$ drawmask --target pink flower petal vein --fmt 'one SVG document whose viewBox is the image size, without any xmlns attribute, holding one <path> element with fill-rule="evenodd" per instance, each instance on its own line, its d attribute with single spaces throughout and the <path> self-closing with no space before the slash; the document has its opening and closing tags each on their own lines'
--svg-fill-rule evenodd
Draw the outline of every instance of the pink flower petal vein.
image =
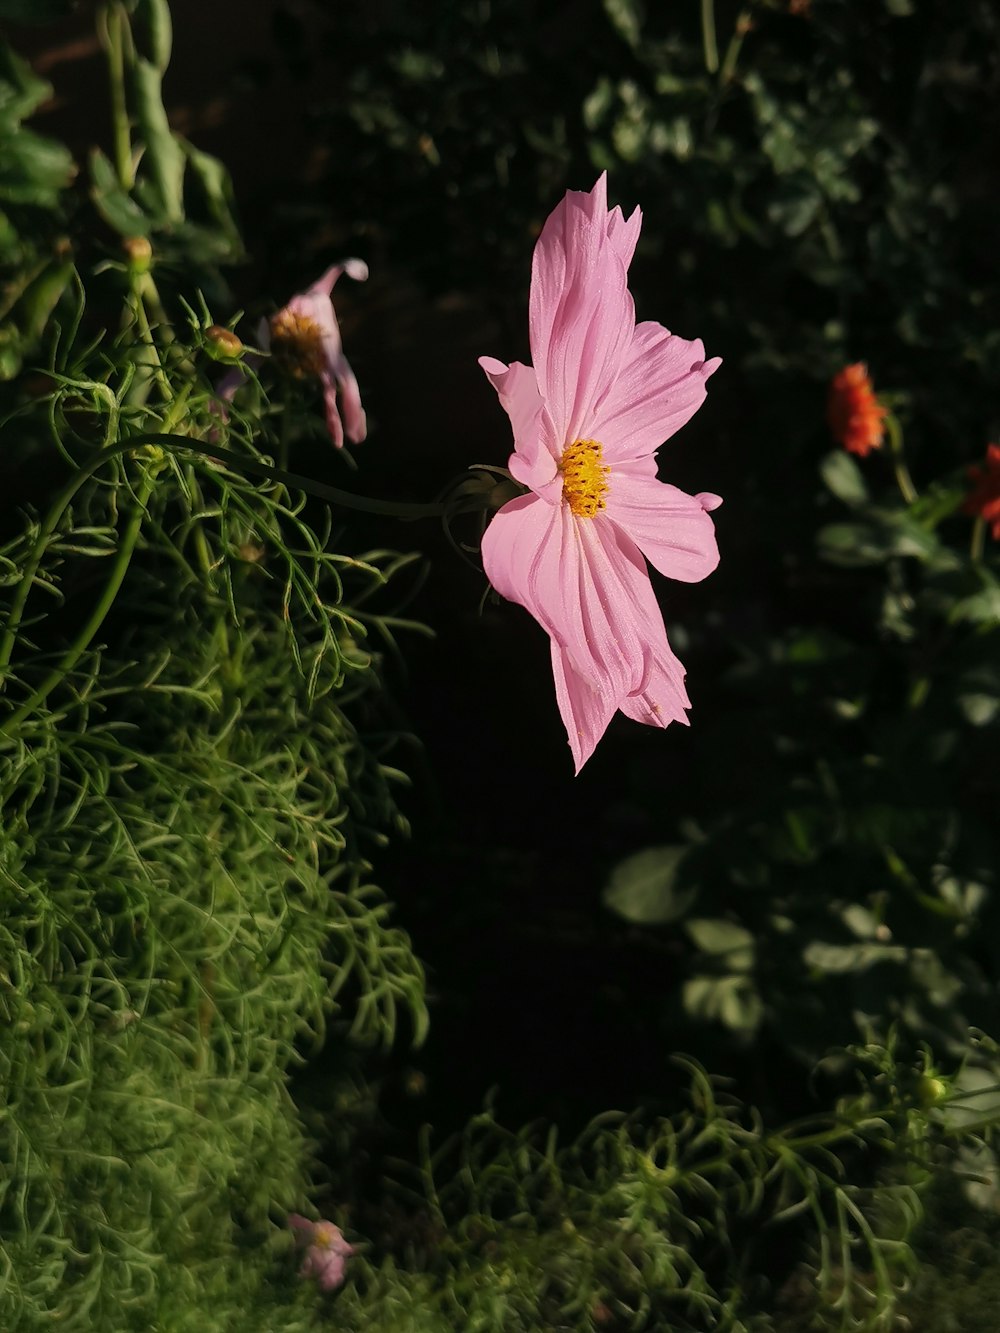
<svg viewBox="0 0 1000 1333">
<path fill-rule="evenodd" d="M 589 193 L 569 191 L 544 225 L 534 251 L 529 306 L 531 366 L 484 357 L 479 360 L 510 419 L 515 443 L 508 469 L 527 492 L 497 511 L 484 536 L 482 552 L 486 575 L 500 595 L 525 607 L 549 634 L 557 701 L 578 773 L 617 711 L 657 728 L 688 720 L 684 669 L 671 649 L 651 585 L 647 561 L 668 577 L 687 582 L 701 581 L 720 559 L 710 512 L 722 502 L 715 494 L 690 495 L 657 479 L 655 450 L 697 412 L 719 359 L 706 360 L 702 341 L 681 339 L 654 322 L 637 323 L 626 279 L 642 221 L 638 208 L 626 220 L 618 207 L 608 211 L 605 174 Z"/>
</svg>

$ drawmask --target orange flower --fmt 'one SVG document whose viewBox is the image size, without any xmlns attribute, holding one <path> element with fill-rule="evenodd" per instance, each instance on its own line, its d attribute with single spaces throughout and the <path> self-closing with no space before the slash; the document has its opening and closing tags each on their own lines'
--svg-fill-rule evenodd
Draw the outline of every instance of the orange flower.
<svg viewBox="0 0 1000 1333">
<path fill-rule="evenodd" d="M 974 465 L 969 467 L 968 474 L 975 486 L 964 501 L 963 512 L 983 519 L 989 524 L 992 537 L 1000 541 L 1000 444 L 988 444 L 985 467 Z"/>
<path fill-rule="evenodd" d="M 884 419 L 888 411 L 876 399 L 865 363 L 855 363 L 844 368 L 834 376 L 830 386 L 827 408 L 827 418 L 833 437 L 850 452 L 862 456 L 881 446 L 884 435 Z"/>
</svg>

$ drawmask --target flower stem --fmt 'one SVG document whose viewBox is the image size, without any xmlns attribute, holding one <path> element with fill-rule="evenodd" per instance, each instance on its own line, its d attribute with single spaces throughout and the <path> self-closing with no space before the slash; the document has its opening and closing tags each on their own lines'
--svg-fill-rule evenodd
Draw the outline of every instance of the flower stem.
<svg viewBox="0 0 1000 1333">
<path fill-rule="evenodd" d="M 985 530 L 986 524 L 983 516 L 978 514 L 973 525 L 970 543 L 970 559 L 977 564 L 982 562 L 984 554 Z"/>
<path fill-rule="evenodd" d="M 714 0 L 701 0 L 701 21 L 704 57 L 706 69 L 709 74 L 715 74 L 719 67 L 719 61 L 716 34 L 714 8 Z"/>
<path fill-rule="evenodd" d="M 727 46 L 719 75 L 719 84 L 724 86 L 732 82 L 735 75 L 736 67 L 745 38 L 751 27 L 749 8 L 744 8 L 740 13 L 736 21 L 733 34 Z"/>
<path fill-rule="evenodd" d="M 108 0 L 101 12 L 102 35 L 107 56 L 109 74 L 114 156 L 119 182 L 124 191 L 129 191 L 133 184 L 133 160 L 125 84 L 124 33 L 125 17 L 120 4 L 115 0 Z"/>
<path fill-rule="evenodd" d="M 889 450 L 896 480 L 904 501 L 908 506 L 913 504 L 919 497 L 911 478 L 904 459 L 902 432 L 899 422 L 893 413 L 889 412 L 885 419 L 889 443 Z"/>
</svg>

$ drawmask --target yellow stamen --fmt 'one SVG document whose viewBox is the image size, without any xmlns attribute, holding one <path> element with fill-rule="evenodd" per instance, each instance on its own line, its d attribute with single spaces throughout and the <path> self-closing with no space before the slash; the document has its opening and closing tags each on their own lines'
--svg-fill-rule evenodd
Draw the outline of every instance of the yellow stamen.
<svg viewBox="0 0 1000 1333">
<path fill-rule="evenodd" d="M 270 325 L 272 355 L 287 372 L 298 378 L 319 374 L 324 365 L 322 333 L 317 323 L 306 316 L 283 309 L 271 318 Z"/>
<path fill-rule="evenodd" d="M 332 1248 L 337 1238 L 337 1233 L 334 1227 L 328 1223 L 321 1223 L 314 1228 L 313 1235 L 313 1244 L 322 1249 L 328 1249 Z"/>
<path fill-rule="evenodd" d="M 605 495 L 608 489 L 609 466 L 603 464 L 602 446 L 598 441 L 578 439 L 565 449 L 560 460 L 558 471 L 563 476 L 563 498 L 576 517 L 592 517 L 605 506 Z"/>
</svg>

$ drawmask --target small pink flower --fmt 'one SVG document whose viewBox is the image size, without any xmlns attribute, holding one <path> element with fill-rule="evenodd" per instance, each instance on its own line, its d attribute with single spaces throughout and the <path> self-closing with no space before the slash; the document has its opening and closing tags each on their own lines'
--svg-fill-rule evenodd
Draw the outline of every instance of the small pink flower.
<svg viewBox="0 0 1000 1333">
<path fill-rule="evenodd" d="M 332 266 L 310 287 L 294 296 L 270 319 L 262 322 L 258 331 L 261 346 L 270 351 L 276 364 L 295 378 L 317 377 L 322 384 L 327 428 L 336 447 L 343 447 L 345 437 L 353 443 L 363 443 L 367 433 L 366 415 L 362 405 L 358 383 L 343 351 L 339 326 L 332 302 L 332 290 L 342 272 L 357 281 L 366 281 L 369 269 L 362 259 L 351 258 Z M 231 400 L 246 376 L 237 366 L 221 380 L 216 390 L 221 418 L 226 419 L 224 403 Z M 255 358 L 247 357 L 249 365 L 260 364 Z"/>
<path fill-rule="evenodd" d="M 314 1223 L 299 1214 L 291 1214 L 288 1219 L 288 1225 L 295 1232 L 297 1244 L 305 1248 L 304 1260 L 300 1272 L 301 1278 L 315 1277 L 322 1291 L 331 1291 L 340 1286 L 344 1280 L 347 1258 L 354 1253 L 352 1246 L 346 1242 L 340 1230 L 335 1224 L 322 1219 Z"/>
<path fill-rule="evenodd" d="M 713 523 L 707 513 L 722 502 L 714 494 L 689 495 L 656 479 L 655 449 L 693 415 L 705 398 L 705 381 L 721 361 L 704 359 L 703 343 L 678 338 L 656 323 L 637 324 L 626 277 L 642 223 L 638 208 L 628 219 L 606 204 L 606 177 L 603 173 L 590 193 L 569 192 L 547 220 L 534 250 L 529 306 L 529 331 L 533 366 L 479 359 L 511 420 L 515 442 L 509 470 L 529 491 L 498 510 L 484 536 L 482 551 L 487 576 L 500 594 L 524 606 L 549 634 L 558 706 L 567 729 L 577 773 L 590 756 L 617 709 L 639 722 L 660 727 L 686 719 L 685 670 L 670 649 L 645 560 L 670 578 L 698 582 L 714 569 L 719 559 Z"/>
</svg>

